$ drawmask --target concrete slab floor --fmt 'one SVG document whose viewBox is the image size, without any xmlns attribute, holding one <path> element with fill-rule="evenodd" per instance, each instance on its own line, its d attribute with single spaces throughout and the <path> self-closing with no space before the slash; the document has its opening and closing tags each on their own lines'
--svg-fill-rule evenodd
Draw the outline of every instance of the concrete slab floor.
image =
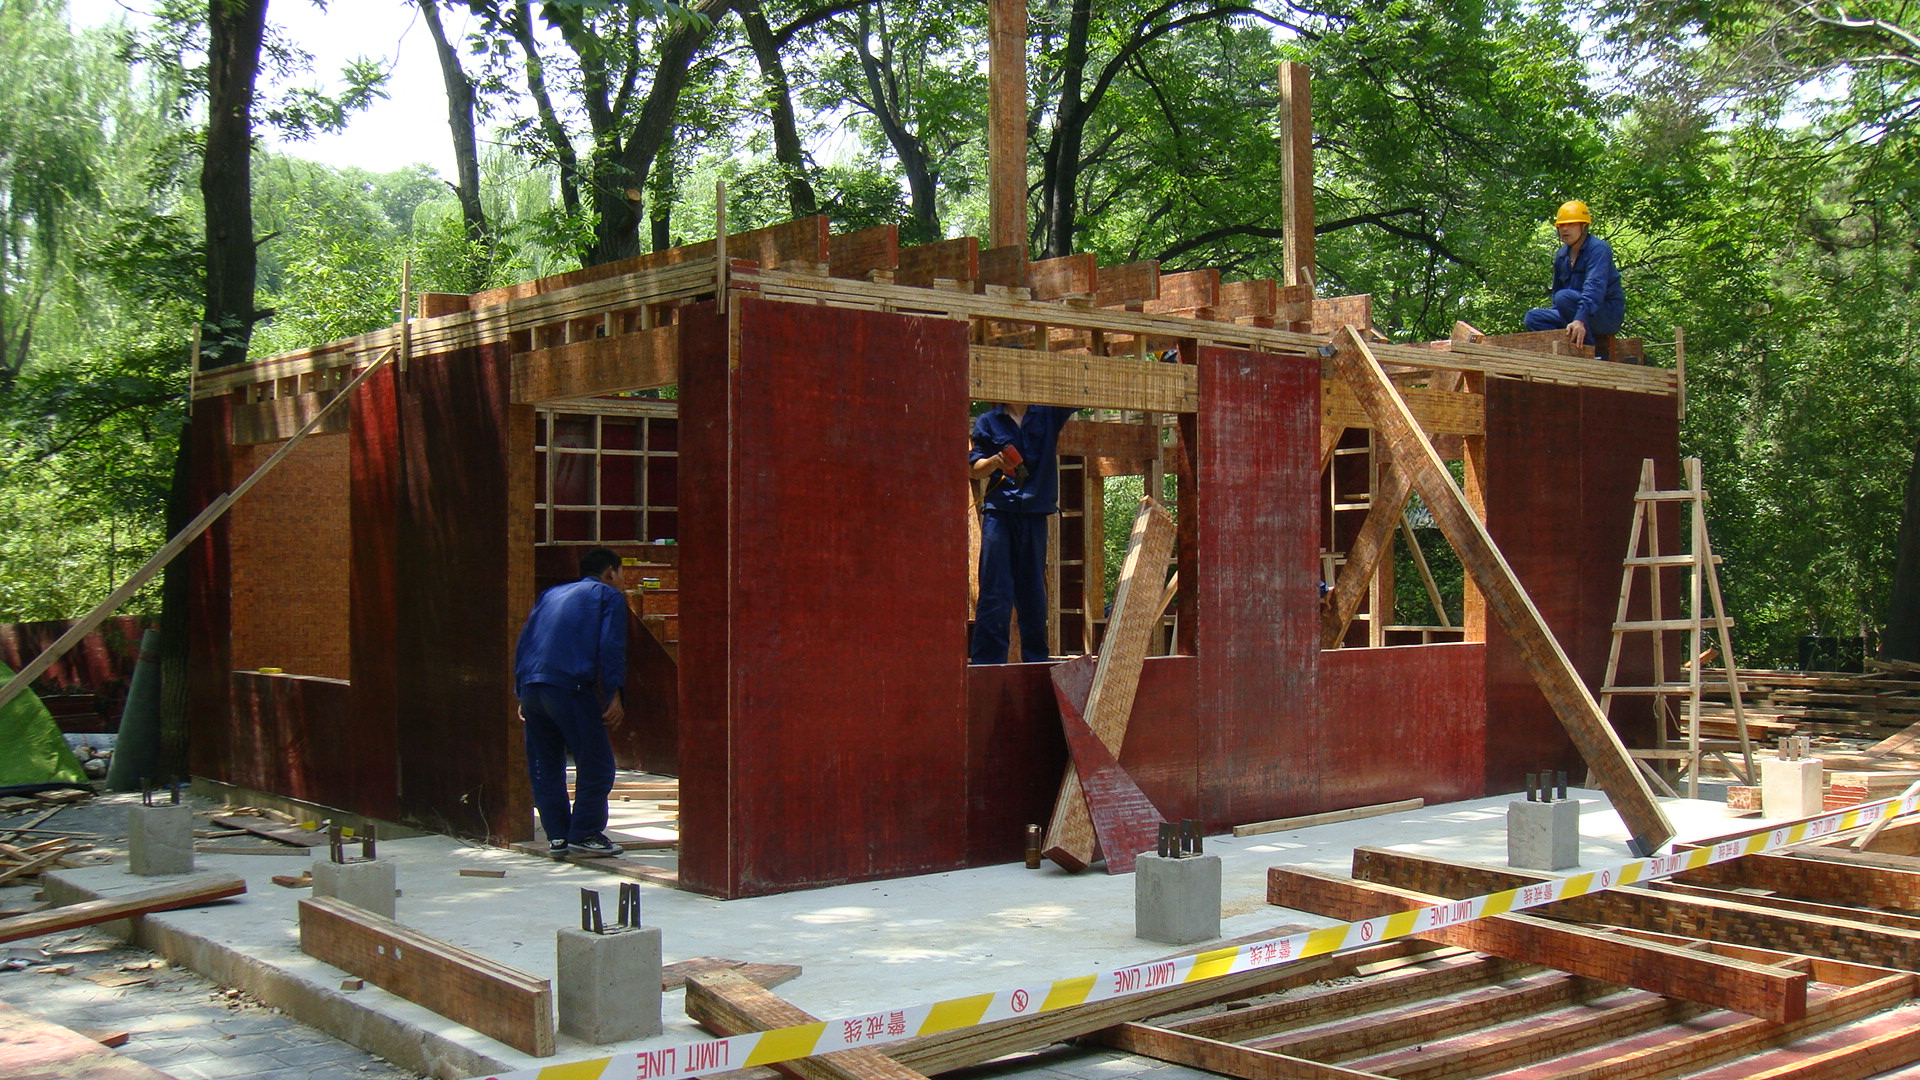
<svg viewBox="0 0 1920 1080">
<path fill-rule="evenodd" d="M 1114 968 L 1166 954 L 1169 948 L 1133 938 L 1133 883 L 1129 876 L 1070 875 L 1050 866 L 1033 872 L 1016 864 L 724 902 L 651 884 L 642 884 L 643 923 L 663 928 L 666 961 L 708 956 L 803 965 L 804 974 L 776 992 L 824 1019 Z M 297 871 L 302 859 L 251 856 L 201 856 L 199 869 L 241 875 L 249 882 L 247 895 L 211 907 L 149 916 L 139 940 L 163 954 L 422 1073 L 455 1077 L 528 1068 L 664 1045 L 699 1037 L 675 992 L 665 999 L 666 1033 L 655 1039 L 596 1047 L 561 1037 L 554 1058 L 534 1059 L 370 985 L 354 993 L 338 990 L 343 973 L 298 952 L 297 902 L 306 892 L 273 885 L 269 877 Z M 381 856 L 397 862 L 401 923 L 544 978 L 554 975 L 554 931 L 577 922 L 579 888 L 598 888 L 610 914 L 618 879 L 591 869 L 435 836 L 381 842 Z M 1505 795 L 1286 833 L 1206 840 L 1223 862 L 1222 936 L 1235 937 L 1290 922 L 1321 926 L 1330 922 L 1265 904 L 1265 868 L 1284 863 L 1346 873 L 1354 846 L 1382 845 L 1496 865 L 1505 863 Z M 1191 1071 L 1109 1052 L 1059 1049 L 985 1070 L 1081 1080 L 1150 1073 L 1158 1080 L 1177 1080 Z M 1573 791 L 1582 808 L 1581 864 L 1587 868 L 1625 860 L 1625 828 L 1598 792 Z M 1759 819 L 1729 819 L 1724 804 L 1673 799 L 1664 804 L 1684 839 L 1698 839 L 1761 823 Z M 56 872 L 57 888 L 105 896 L 146 885 L 117 864 Z M 506 870 L 505 878 L 460 877 L 462 867 Z"/>
</svg>

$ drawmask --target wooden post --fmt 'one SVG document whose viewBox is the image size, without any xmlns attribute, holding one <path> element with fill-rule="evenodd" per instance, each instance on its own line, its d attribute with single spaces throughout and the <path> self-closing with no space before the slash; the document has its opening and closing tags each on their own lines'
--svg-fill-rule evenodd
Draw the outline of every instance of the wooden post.
<svg viewBox="0 0 1920 1080">
<path fill-rule="evenodd" d="M 1396 467 L 1404 470 L 1460 558 L 1466 573 L 1485 593 L 1487 605 L 1515 645 L 1550 705 L 1631 832 L 1630 850 L 1648 856 L 1671 839 L 1675 831 L 1620 740 L 1478 516 L 1474 514 L 1384 369 L 1352 325 L 1336 333 L 1335 368 L 1354 390 L 1377 435 L 1388 442 Z"/>
<path fill-rule="evenodd" d="M 1286 264 L 1284 282 L 1288 285 L 1312 284 L 1315 278 L 1314 215 L 1310 70 L 1304 64 L 1283 61 L 1279 71 L 1279 121 L 1282 150 L 1283 200 L 1283 249 Z"/>
<path fill-rule="evenodd" d="M 1027 0 L 989 0 L 989 170 L 990 232 L 992 247 L 1026 247 L 1028 228 L 1027 203 Z"/>
</svg>

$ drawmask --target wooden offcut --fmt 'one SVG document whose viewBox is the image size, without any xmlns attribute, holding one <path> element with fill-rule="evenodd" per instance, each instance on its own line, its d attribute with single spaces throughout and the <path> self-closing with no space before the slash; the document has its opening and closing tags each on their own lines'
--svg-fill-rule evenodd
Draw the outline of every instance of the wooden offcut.
<svg viewBox="0 0 1920 1080">
<path fill-rule="evenodd" d="M 1174 519 L 1152 498 L 1142 498 L 1113 602 L 1112 612 L 1083 715 L 1090 730 L 1115 757 L 1119 755 L 1137 691 L 1140 673 L 1154 630 L 1160 625 L 1159 602 L 1175 531 Z M 1046 835 L 1044 854 L 1062 867 L 1075 871 L 1085 869 L 1094 859 L 1095 833 L 1077 772 L 1071 768 L 1065 772 Z"/>
<path fill-rule="evenodd" d="M 179 882 L 96 900 L 67 905 L 0 920 L 0 942 L 23 939 L 158 912 L 198 906 L 247 892 L 244 880 L 232 875 L 204 875 Z"/>
<path fill-rule="evenodd" d="M 1420 938 L 1545 966 L 1651 992 L 1778 1021 L 1796 1019 L 1806 1012 L 1807 974 L 1705 954 L 1678 947 L 1631 939 L 1524 914 L 1494 916 L 1416 934 Z M 1401 911 L 1448 904 L 1448 897 L 1359 881 L 1296 867 L 1269 868 L 1268 903 L 1349 921 L 1390 915 Z"/>
<path fill-rule="evenodd" d="M 815 1017 L 740 974 L 727 971 L 693 973 L 686 981 L 685 1007 L 689 1017 L 716 1034 L 726 1036 L 820 1023 Z M 923 1076 L 876 1049 L 860 1048 L 775 1063 L 771 1068 L 795 1080 L 924 1080 Z"/>
<path fill-rule="evenodd" d="M 1413 810 L 1424 807 L 1426 801 L 1420 797 L 1396 801 L 1234 826 L 1232 833 L 1235 837 L 1240 837 L 1303 829 Z"/>
<path fill-rule="evenodd" d="M 416 931 L 377 914 L 333 898 L 312 898 L 299 901 L 300 947 L 307 954 L 530 1055 L 544 1057 L 554 1054 L 554 1016 L 550 982 Z"/>
<path fill-rule="evenodd" d="M 0 1080 L 151 1080 L 171 1080 L 170 1075 L 111 1051 L 108 1047 L 126 1042 L 124 1032 L 113 1042 L 99 1041 L 5 1004 L 0 1004 Z"/>
<path fill-rule="evenodd" d="M 685 986 L 689 976 L 724 971 L 739 975 L 762 987 L 770 989 L 802 975 L 802 965 L 752 962 L 713 957 L 696 957 L 664 965 L 662 969 L 662 987 L 664 991 L 673 991 Z"/>
<path fill-rule="evenodd" d="M 1335 367 L 1363 405 L 1377 433 L 1388 442 L 1397 469 L 1404 469 L 1491 611 L 1513 642 L 1550 706 L 1631 832 L 1634 852 L 1649 855 L 1673 837 L 1675 830 L 1592 695 L 1479 518 L 1475 514 L 1372 351 L 1351 324 L 1336 334 Z"/>
</svg>

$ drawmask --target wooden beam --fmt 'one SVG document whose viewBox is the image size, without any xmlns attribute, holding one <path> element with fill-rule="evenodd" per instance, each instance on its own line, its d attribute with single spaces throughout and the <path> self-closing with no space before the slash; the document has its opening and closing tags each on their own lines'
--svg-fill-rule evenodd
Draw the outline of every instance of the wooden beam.
<svg viewBox="0 0 1920 1080">
<path fill-rule="evenodd" d="M 1144 300 L 1143 310 L 1150 313 L 1176 313 L 1187 314 L 1210 311 L 1220 303 L 1221 286 L 1220 275 L 1216 268 L 1158 275 L 1158 297 Z"/>
<path fill-rule="evenodd" d="M 988 11 L 989 120 L 988 124 L 990 241 L 994 247 L 1018 246 L 1024 250 L 1028 242 L 1028 120 L 1027 69 L 1028 23 L 1026 0 L 989 0 Z"/>
<path fill-rule="evenodd" d="M 1083 715 L 1094 735 L 1117 757 L 1127 729 L 1147 648 L 1161 623 L 1159 602 L 1175 532 L 1173 517 L 1152 498 L 1142 498 L 1115 593 L 1111 615 Z M 1094 859 L 1095 831 L 1077 769 L 1069 767 L 1064 774 L 1046 835 L 1043 855 L 1070 871 L 1084 870 Z"/>
<path fill-rule="evenodd" d="M 972 236 L 901 248 L 894 284 L 906 286 L 930 287 L 938 280 L 949 280 L 971 284 L 979 278 L 979 241 Z"/>
<path fill-rule="evenodd" d="M 1252 1043 L 1259 1048 L 1320 1061 L 1340 1062 L 1452 1037 L 1617 993 L 1619 988 L 1595 980 L 1554 972 L 1516 980 L 1511 983 L 1418 1009 L 1396 1012 L 1389 1024 L 1372 1017 L 1328 1029 L 1259 1039 Z"/>
<path fill-rule="evenodd" d="M 1120 307 L 1137 309 L 1148 301 L 1157 300 L 1160 295 L 1159 264 L 1157 260 L 1147 260 L 1114 266 L 1098 267 L 1095 305 L 1103 307 Z"/>
<path fill-rule="evenodd" d="M 1807 857 L 1803 855 L 1759 853 L 1675 876 L 1677 882 L 1721 888 L 1755 888 L 1769 890 L 1790 898 L 1810 901 L 1920 912 L 1920 871 Z"/>
<path fill-rule="evenodd" d="M 1317 278 L 1315 256 L 1311 92 L 1310 69 L 1302 63 L 1282 62 L 1279 69 L 1279 127 L 1281 144 L 1284 281 L 1289 285 L 1312 284 Z"/>
<path fill-rule="evenodd" d="M 1371 976 L 1356 982 L 1329 983 L 1301 989 L 1278 999 L 1228 1011 L 1164 1022 L 1157 1026 L 1224 1041 L 1240 1042 L 1359 1016 L 1515 979 L 1544 969 L 1478 953 L 1465 953 Z"/>
<path fill-rule="evenodd" d="M 285 439 L 321 413 L 337 394 L 337 390 L 325 389 L 276 397 L 269 400 L 236 405 L 231 413 L 232 445 L 236 446 L 268 443 Z M 345 410 L 333 410 L 315 426 L 313 434 L 339 434 L 348 431 L 349 413 Z"/>
<path fill-rule="evenodd" d="M 1076 354 L 1062 354 L 984 346 L 971 347 L 970 394 L 974 400 L 1181 413 L 1196 412 L 1198 402 L 1198 378 L 1195 366 Z"/>
<path fill-rule="evenodd" d="M 688 1016 L 717 1035 L 726 1036 L 820 1023 L 818 1019 L 734 971 L 694 972 L 686 980 L 685 1008 Z M 924 1080 L 923 1076 L 876 1049 L 851 1049 L 772 1064 L 772 1069 L 795 1080 Z"/>
<path fill-rule="evenodd" d="M 1764 892 L 1736 891 L 1692 885 L 1671 880 L 1656 880 L 1648 883 L 1651 889 L 1680 896 L 1729 901 L 1834 919 L 1858 921 L 1920 932 L 1920 917 L 1876 909 L 1798 900 Z"/>
<path fill-rule="evenodd" d="M 1079 420 L 1071 420 L 1062 428 L 1056 446 L 1056 453 L 1063 456 L 1108 457 L 1136 460 L 1151 459 L 1157 446 L 1158 433 L 1151 425 Z"/>
<path fill-rule="evenodd" d="M 1412 798 L 1398 801 L 1234 826 L 1232 835 L 1239 837 L 1300 829 L 1397 813 L 1424 807 L 1424 798 Z"/>
<path fill-rule="evenodd" d="M 1732 900 L 1682 896 L 1630 887 L 1586 894 L 1537 909 L 1541 914 L 1620 927 L 1631 927 L 1762 948 L 1785 945 L 1802 954 L 1908 971 L 1920 971 L 1920 932 L 1846 919 L 1834 919 Z M 1365 846 L 1354 851 L 1354 876 L 1373 882 L 1458 899 L 1553 880 L 1553 876 L 1522 870 L 1493 868 Z"/>
<path fill-rule="evenodd" d="M 1311 318 L 1312 334 L 1330 336 L 1338 331 L 1341 326 L 1352 325 L 1364 330 L 1371 330 L 1371 294 L 1359 294 L 1347 296 L 1318 299 L 1313 301 Z"/>
<path fill-rule="evenodd" d="M 1485 400 L 1482 395 L 1425 388 L 1403 388 L 1400 392 L 1421 427 L 1430 437 L 1448 435 L 1481 436 L 1485 429 Z M 1348 385 L 1337 379 L 1322 380 L 1321 428 L 1367 428 L 1371 425 L 1366 413 Z"/>
<path fill-rule="evenodd" d="M 1050 300 L 1072 297 L 1091 299 L 1096 293 L 1098 276 L 1097 262 L 1092 254 L 1077 254 L 1032 262 L 1030 268 L 1033 297 L 1037 300 Z"/>
<path fill-rule="evenodd" d="M 1629 828 L 1635 854 L 1649 855 L 1673 837 L 1674 829 L 1609 722 L 1478 516 L 1474 513 L 1382 366 L 1352 326 L 1345 326 L 1336 337 L 1335 366 L 1390 447 L 1397 469 L 1404 469 L 1470 577 L 1484 595 L 1486 605 L 1504 628 L 1567 732 Z"/>
<path fill-rule="evenodd" d="M 829 274 L 835 277 L 864 280 L 875 270 L 891 271 L 898 266 L 900 253 L 897 225 L 889 224 L 842 234 L 834 234 L 830 237 Z"/>
<path fill-rule="evenodd" d="M 300 948 L 305 953 L 532 1056 L 542 1057 L 554 1054 L 553 1002 L 550 982 L 408 928 L 388 918 L 330 897 L 318 897 L 299 900 Z"/>
<path fill-rule="evenodd" d="M 1034 1049 L 1124 1023 L 1186 1010 L 1214 1001 L 1232 1000 L 1306 986 L 1322 980 L 1346 977 L 1362 964 L 1410 954 L 1409 943 L 1399 942 L 1356 950 L 1340 956 L 1325 956 L 1277 968 L 1258 969 L 1107 1000 L 920 1037 L 891 1045 L 889 1057 L 929 1076 L 980 1064 L 1010 1053 Z"/>
<path fill-rule="evenodd" d="M 1347 552 L 1347 560 L 1340 570 L 1328 603 L 1321 608 L 1322 649 L 1339 648 L 1359 607 L 1370 591 L 1376 569 L 1392 549 L 1392 541 L 1412 490 L 1406 471 L 1393 465 L 1390 457 L 1378 489 L 1372 493 L 1369 511 Z M 1375 619 L 1381 618 L 1388 613 L 1375 612 Z"/>
<path fill-rule="evenodd" d="M 511 361 L 512 401 L 524 405 L 667 386 L 678 382 L 678 326 L 666 325 L 647 330 L 580 341 L 551 348 L 515 354 Z"/>
<path fill-rule="evenodd" d="M 1874 1015 L 1910 999 L 1914 993 L 1913 976 L 1896 975 L 1845 990 L 1810 1003 L 1804 1017 L 1783 1024 L 1756 1018 L 1705 1031 L 1683 1029 L 1676 1036 L 1653 1042 L 1637 1042 L 1633 1048 L 1608 1058 L 1552 1073 L 1552 1080 L 1659 1080 L 1693 1073 Z"/>
<path fill-rule="evenodd" d="M 1638 941 L 1523 914 L 1496 916 L 1416 934 L 1420 938 L 1542 965 L 1612 983 L 1780 1021 L 1797 1018 L 1806 1012 L 1807 974 L 1698 953 L 1686 949 Z M 1267 902 L 1351 922 L 1450 903 L 1449 898 L 1292 867 L 1270 867 Z"/>
<path fill-rule="evenodd" d="M 979 271 L 978 284 L 982 290 L 989 285 L 1025 290 L 1030 288 L 1029 258 L 1025 245 L 1017 245 L 984 249 L 979 252 Z"/>
<path fill-rule="evenodd" d="M 47 909 L 0 920 L 0 942 L 17 940 L 166 911 L 199 906 L 247 892 L 244 880 L 232 875 L 207 875 L 124 894 Z"/>
<path fill-rule="evenodd" d="M 1400 1080 L 1458 1080 L 1513 1069 L 1641 1034 L 1666 1025 L 1682 1023 L 1710 1011 L 1706 1005 L 1637 993 L 1592 1008 L 1540 1018 L 1537 1022 L 1471 1034 L 1407 1060 L 1374 1065 L 1381 1074 Z"/>
<path fill-rule="evenodd" d="M 1102 1033 L 1102 1041 L 1115 1048 L 1171 1063 L 1244 1080 L 1381 1080 L 1376 1075 L 1256 1048 L 1141 1024 L 1127 1024 Z"/>
</svg>

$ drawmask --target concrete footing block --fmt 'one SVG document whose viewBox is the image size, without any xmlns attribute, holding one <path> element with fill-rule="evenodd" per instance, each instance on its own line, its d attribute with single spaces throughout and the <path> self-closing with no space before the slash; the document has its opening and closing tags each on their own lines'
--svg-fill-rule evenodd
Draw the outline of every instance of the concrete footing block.
<svg viewBox="0 0 1920 1080">
<path fill-rule="evenodd" d="M 128 872 L 143 876 L 186 874 L 194 871 L 193 821 L 192 808 L 187 805 L 132 806 L 129 811 Z"/>
<path fill-rule="evenodd" d="M 1768 759 L 1760 761 L 1763 814 L 1769 818 L 1786 819 L 1807 817 L 1821 813 L 1823 808 L 1823 765 L 1817 757 L 1797 760 Z"/>
<path fill-rule="evenodd" d="M 1182 945 L 1213 939 L 1220 936 L 1222 883 L 1220 856 L 1207 854 L 1182 857 L 1141 854 L 1135 864 L 1136 938 L 1160 943 Z"/>
<path fill-rule="evenodd" d="M 555 999 L 559 1032 L 595 1045 L 656 1036 L 662 1033 L 662 959 L 661 930 L 654 926 L 599 934 L 571 927 L 558 930 Z"/>
<path fill-rule="evenodd" d="M 397 881 L 395 864 L 380 859 L 336 864 L 327 859 L 316 859 L 312 867 L 312 895 L 318 897 L 332 897 L 389 918 L 396 918 Z"/>
<path fill-rule="evenodd" d="M 1555 871 L 1579 866 L 1580 814 L 1578 801 L 1564 799 L 1553 802 L 1516 801 L 1509 804 L 1507 815 L 1508 860 L 1511 867 Z"/>
</svg>

